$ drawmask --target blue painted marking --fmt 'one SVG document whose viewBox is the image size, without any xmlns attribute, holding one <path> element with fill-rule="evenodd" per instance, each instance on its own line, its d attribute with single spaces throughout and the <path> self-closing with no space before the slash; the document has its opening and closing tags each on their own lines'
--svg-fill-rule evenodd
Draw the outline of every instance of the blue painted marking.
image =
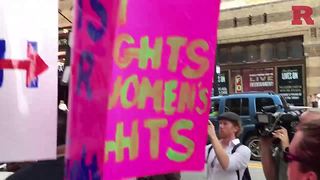
<svg viewBox="0 0 320 180">
<path fill-rule="evenodd" d="M 98 162 L 97 155 L 95 154 L 93 155 L 91 160 L 88 164 L 86 163 L 87 155 L 85 146 L 84 146 L 82 151 L 82 155 L 80 160 L 76 160 L 72 162 L 69 160 L 67 160 L 66 170 L 65 177 L 66 179 L 75 180 L 101 180 L 101 172 L 98 167 Z"/>
<path fill-rule="evenodd" d="M 95 42 L 96 42 L 102 38 L 106 31 L 107 25 L 107 13 L 104 7 L 99 1 L 100 0 L 90 0 L 90 4 L 92 8 L 100 18 L 102 26 L 102 27 L 99 28 L 95 27 L 93 23 L 92 22 L 88 22 L 87 29 L 89 35 L 91 39 Z"/>
<path fill-rule="evenodd" d="M 0 39 L 0 59 L 4 59 L 5 58 L 6 44 L 5 40 Z M 4 72 L 1 68 L 0 70 L 0 87 L 2 87 L 3 83 Z"/>
<path fill-rule="evenodd" d="M 79 64 L 78 65 L 78 75 L 77 84 L 76 91 L 77 89 L 77 94 L 80 95 L 81 89 L 81 85 L 84 84 L 86 92 L 87 98 L 90 99 L 92 98 L 92 90 L 90 82 L 90 79 L 93 72 L 94 64 L 94 58 L 92 53 L 84 51 L 81 55 Z M 90 67 L 86 70 L 84 70 L 84 64 L 86 61 L 89 66 Z"/>
<path fill-rule="evenodd" d="M 38 88 L 39 83 L 38 82 L 38 77 L 36 77 L 36 78 L 32 80 L 30 84 L 27 85 L 27 88 Z M 29 41 L 28 42 L 28 46 L 31 45 L 31 46 L 36 53 L 38 50 L 37 42 Z"/>
</svg>

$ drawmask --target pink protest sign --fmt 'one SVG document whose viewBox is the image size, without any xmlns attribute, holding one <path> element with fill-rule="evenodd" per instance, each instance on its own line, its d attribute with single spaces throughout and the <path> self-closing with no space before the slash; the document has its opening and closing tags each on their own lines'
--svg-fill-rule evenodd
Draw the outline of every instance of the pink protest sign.
<svg viewBox="0 0 320 180">
<path fill-rule="evenodd" d="M 77 6 L 77 22 L 75 30 L 75 46 L 73 64 L 71 118 L 69 129 L 67 168 L 67 178 L 72 179 L 76 177 L 89 176 L 112 180 L 188 170 L 201 170 L 204 166 L 204 148 L 207 137 L 207 124 L 215 56 L 216 36 L 219 7 L 219 0 L 203 0 L 199 2 L 191 0 L 164 0 L 160 1 L 140 0 L 122 0 L 111 2 L 102 1 L 91 4 L 87 1 L 78 1 Z"/>
</svg>

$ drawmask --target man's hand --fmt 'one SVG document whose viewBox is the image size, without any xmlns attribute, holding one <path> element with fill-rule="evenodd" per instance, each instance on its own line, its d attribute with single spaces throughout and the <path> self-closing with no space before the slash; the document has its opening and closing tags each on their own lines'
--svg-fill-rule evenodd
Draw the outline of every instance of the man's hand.
<svg viewBox="0 0 320 180">
<path fill-rule="evenodd" d="M 211 140 L 212 139 L 215 137 L 216 137 L 215 127 L 209 119 L 208 122 L 208 134 Z"/>
<path fill-rule="evenodd" d="M 287 131 L 285 128 L 281 127 L 282 128 L 275 131 L 272 133 L 274 137 L 280 139 L 281 141 L 282 148 L 283 150 L 287 147 L 289 147 L 289 139 Z"/>
</svg>

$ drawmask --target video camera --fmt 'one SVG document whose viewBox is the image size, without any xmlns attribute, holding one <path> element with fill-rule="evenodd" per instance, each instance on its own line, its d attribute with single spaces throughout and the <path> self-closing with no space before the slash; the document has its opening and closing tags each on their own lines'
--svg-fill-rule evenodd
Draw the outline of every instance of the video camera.
<svg viewBox="0 0 320 180">
<path fill-rule="evenodd" d="M 284 108 L 280 105 L 273 105 L 271 106 L 265 106 L 262 108 L 262 112 L 258 112 L 256 113 L 257 121 L 256 129 L 258 130 L 258 135 L 264 137 L 272 137 L 272 132 L 279 129 L 283 127 L 287 130 L 290 141 L 293 137 L 295 132 L 295 128 L 296 126 L 299 122 L 299 116 L 303 113 L 299 110 L 285 111 L 278 111 Z"/>
</svg>

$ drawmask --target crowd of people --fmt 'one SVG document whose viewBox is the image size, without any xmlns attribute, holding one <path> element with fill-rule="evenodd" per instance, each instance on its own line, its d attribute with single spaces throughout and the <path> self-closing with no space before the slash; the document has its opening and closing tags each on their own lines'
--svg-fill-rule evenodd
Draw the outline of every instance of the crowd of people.
<svg viewBox="0 0 320 180">
<path fill-rule="evenodd" d="M 278 129 L 272 133 L 273 137 L 261 137 L 261 155 L 264 174 L 267 180 L 315 180 L 320 179 L 320 154 L 318 150 L 320 149 L 320 111 L 316 110 L 309 110 L 300 115 L 300 121 L 296 128 L 296 132 L 291 142 L 289 142 L 288 132 L 285 128 Z M 220 179 L 231 180 L 250 179 L 250 177 L 245 173 L 250 159 L 250 151 L 243 145 L 233 153 L 232 149 L 240 142 L 237 138 L 237 134 L 241 128 L 240 117 L 234 113 L 229 112 L 219 115 L 219 132 L 222 134 L 220 140 L 217 139 L 215 134 L 214 127 L 210 122 L 209 124 L 208 133 L 214 150 L 211 154 L 209 150 L 207 162 L 208 174 L 208 180 Z M 274 148 L 273 143 L 276 139 L 280 141 L 280 148 Z M 225 136 L 226 132 L 228 132 L 229 136 Z"/>
<path fill-rule="evenodd" d="M 296 127 L 296 132 L 291 142 L 289 142 L 288 131 L 284 128 L 278 129 L 272 133 L 273 137 L 261 137 L 260 141 L 261 153 L 261 160 L 265 177 L 268 180 L 316 180 L 320 179 L 320 154 L 318 150 L 320 149 L 320 111 L 316 108 L 308 110 L 301 114 L 299 123 Z M 238 138 L 242 131 L 242 126 L 240 116 L 232 112 L 226 112 L 218 116 L 219 126 L 219 139 L 214 126 L 209 119 L 208 124 L 208 135 L 210 142 L 206 147 L 206 159 L 207 179 L 210 180 L 244 180 L 251 179 L 248 169 L 248 164 L 250 160 L 251 152 L 247 146 L 241 144 Z M 25 180 L 46 177 L 46 179 L 63 179 L 64 175 L 64 154 L 65 132 L 66 129 L 65 124 L 66 115 L 59 111 L 64 123 L 60 123 L 59 128 L 59 138 L 57 151 L 59 158 L 56 160 L 35 162 L 21 169 L 8 178 L 8 180 L 16 180 L 23 179 Z M 138 180 L 181 180 L 181 174 L 177 172 L 161 175 L 136 178 Z M 279 148 L 274 148 L 273 144 L 276 139 L 280 142 Z"/>
<path fill-rule="evenodd" d="M 260 144 L 263 170 L 266 180 L 316 180 L 320 179 L 320 154 L 318 150 L 320 149 L 320 111 L 310 109 L 301 114 L 299 123 L 296 128 L 296 132 L 291 142 L 289 142 L 289 138 L 287 130 L 283 128 L 277 130 L 272 133 L 273 137 L 261 137 Z M 208 134 L 211 144 L 207 145 L 206 150 L 206 158 L 207 180 L 247 180 L 251 178 L 248 168 L 251 153 L 249 148 L 241 144 L 238 138 L 241 133 L 242 128 L 240 116 L 232 112 L 226 112 L 218 116 L 219 124 L 219 139 L 214 126 L 209 120 L 208 125 Z M 138 180 L 178 180 L 182 178 L 179 173 L 155 176 L 151 176 L 143 178 L 138 178 Z M 273 144 L 276 140 L 280 141 L 280 148 L 274 148 Z"/>
</svg>

